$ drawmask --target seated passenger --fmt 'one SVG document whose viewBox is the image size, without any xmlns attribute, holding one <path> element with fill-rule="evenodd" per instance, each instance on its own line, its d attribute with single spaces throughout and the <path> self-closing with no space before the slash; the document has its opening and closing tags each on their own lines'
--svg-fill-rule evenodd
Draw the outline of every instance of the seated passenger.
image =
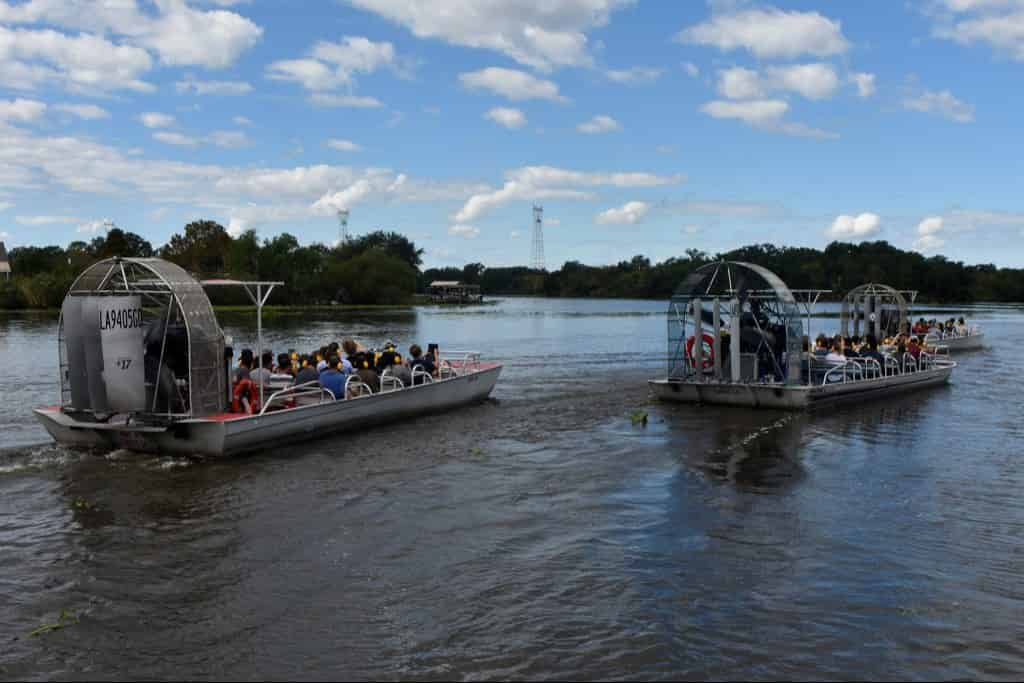
<svg viewBox="0 0 1024 683">
<path fill-rule="evenodd" d="M 332 392 L 336 400 L 343 399 L 345 395 L 345 388 L 347 376 L 342 370 L 342 364 L 340 359 L 336 356 L 331 356 L 327 362 L 327 368 L 318 374 L 321 387 Z"/>
<path fill-rule="evenodd" d="M 257 387 L 261 384 L 265 386 L 269 385 L 273 374 L 272 370 L 274 361 L 274 356 L 272 351 L 266 351 L 261 355 L 262 367 L 254 367 L 250 372 L 250 378 Z"/>
<path fill-rule="evenodd" d="M 293 368 L 291 357 L 286 353 L 280 353 L 277 358 L 277 363 L 274 369 L 274 373 L 281 375 L 288 375 L 294 378 L 295 372 Z"/>
<path fill-rule="evenodd" d="M 912 336 L 907 346 L 907 353 L 910 353 L 912 357 L 916 360 L 918 359 L 921 353 L 922 349 L 918 337 Z"/>
<path fill-rule="evenodd" d="M 875 359 L 884 369 L 884 358 L 878 350 L 878 345 L 877 338 L 872 334 L 867 334 L 865 348 L 862 349 L 860 355 L 864 358 Z"/>
<path fill-rule="evenodd" d="M 969 331 L 965 323 L 965 319 L 962 317 L 960 317 L 955 326 L 956 333 L 962 336 L 967 335 Z"/>
<path fill-rule="evenodd" d="M 817 337 L 815 342 L 814 355 L 823 358 L 829 353 L 829 345 L 828 338 L 821 332 Z"/>
<path fill-rule="evenodd" d="M 238 366 L 233 374 L 233 383 L 236 384 L 243 379 L 249 379 L 254 358 L 252 349 L 243 349 L 241 353 Z"/>
<path fill-rule="evenodd" d="M 409 349 L 410 358 L 407 362 L 411 371 L 418 367 L 433 376 L 436 372 L 433 355 L 423 355 L 422 350 L 417 344 L 412 344 Z M 415 384 L 423 384 L 426 380 L 421 376 L 416 376 L 415 380 Z"/>
<path fill-rule="evenodd" d="M 859 357 L 859 353 L 857 352 L 855 343 L 854 338 L 848 337 L 844 339 L 844 347 L 843 352 L 845 357 L 852 358 Z"/>
<path fill-rule="evenodd" d="M 831 348 L 825 357 L 826 362 L 838 365 L 847 362 L 847 359 L 844 352 L 845 350 L 845 345 L 843 337 L 836 335 L 833 340 Z"/>
<path fill-rule="evenodd" d="M 295 378 L 294 385 L 300 385 L 305 384 L 319 380 L 319 374 L 308 355 L 303 355 L 300 361 L 301 366 Z"/>
<path fill-rule="evenodd" d="M 385 369 L 394 365 L 400 365 L 402 362 L 401 355 L 397 353 L 395 344 L 389 340 L 384 345 L 383 351 L 378 354 L 376 358 L 376 371 L 381 372 Z"/>
</svg>

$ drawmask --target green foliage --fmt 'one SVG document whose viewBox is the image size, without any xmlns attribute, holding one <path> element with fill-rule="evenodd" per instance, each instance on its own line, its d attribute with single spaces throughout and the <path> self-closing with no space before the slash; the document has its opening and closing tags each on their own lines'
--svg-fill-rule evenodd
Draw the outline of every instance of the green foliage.
<svg viewBox="0 0 1024 683">
<path fill-rule="evenodd" d="M 416 272 L 422 264 L 422 256 L 425 250 L 416 248 L 415 244 L 405 236 L 398 233 L 379 230 L 353 239 L 335 249 L 342 260 L 348 260 L 360 255 L 369 250 L 377 250 L 382 251 L 388 255 L 406 262 Z"/>
<path fill-rule="evenodd" d="M 337 299 L 342 303 L 367 304 L 397 304 L 409 302 L 416 285 L 416 271 L 404 261 L 379 250 L 372 249 L 346 261 L 331 265 L 328 270 L 329 280 L 337 284 L 338 290 Z"/>
<path fill-rule="evenodd" d="M 213 221 L 203 220 L 186 224 L 184 235 L 178 234 L 173 235 L 170 241 L 160 251 L 160 257 L 173 262 L 194 273 L 202 275 L 212 275 L 223 274 L 226 270 L 232 239 L 223 226 Z"/>
</svg>

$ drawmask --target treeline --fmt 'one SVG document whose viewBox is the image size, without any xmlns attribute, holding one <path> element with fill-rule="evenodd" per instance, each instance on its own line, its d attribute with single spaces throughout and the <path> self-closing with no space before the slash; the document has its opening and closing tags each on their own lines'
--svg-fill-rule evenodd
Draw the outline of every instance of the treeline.
<svg viewBox="0 0 1024 683">
<path fill-rule="evenodd" d="M 115 228 L 90 242 L 76 241 L 65 247 L 16 247 L 8 253 L 14 275 L 10 282 L 0 281 L 0 309 L 57 308 L 79 272 L 97 260 L 113 256 L 138 257 L 158 256 L 176 263 L 200 277 L 224 277 L 249 280 L 284 281 L 287 287 L 275 289 L 268 303 L 285 305 L 354 304 L 409 304 L 416 289 L 423 251 L 400 233 L 378 231 L 356 238 L 336 247 L 319 244 L 302 246 L 294 236 L 286 233 L 261 241 L 253 230 L 234 238 L 219 223 L 201 220 L 189 224 L 159 249 L 138 235 Z M 208 291 L 214 304 L 249 304 L 249 298 L 240 288 L 216 288 Z"/>
<path fill-rule="evenodd" d="M 692 248 L 682 255 L 653 265 L 644 255 L 609 266 L 588 266 L 572 260 L 556 271 L 540 271 L 522 267 L 488 268 L 477 262 L 463 267 L 421 270 L 423 251 L 401 233 L 376 231 L 335 247 L 319 244 L 303 246 L 289 233 L 262 240 L 251 230 L 235 238 L 214 221 L 196 221 L 157 249 L 139 235 L 116 228 L 90 242 L 76 241 L 65 247 L 17 247 L 9 252 L 14 278 L 9 282 L 0 281 L 0 309 L 57 308 L 74 279 L 89 263 L 111 256 L 161 256 L 200 276 L 285 281 L 286 287 L 276 289 L 268 303 L 294 306 L 339 303 L 364 304 L 398 304 L 411 302 L 415 291 L 425 292 L 433 280 L 455 280 L 480 285 L 485 295 L 529 295 L 559 297 L 591 297 L 668 298 L 693 269 L 720 259 L 754 262 L 776 272 L 791 288 L 826 288 L 839 296 L 860 283 L 881 282 L 897 288 L 919 290 L 919 302 L 1024 302 L 1024 269 L 1000 269 L 990 264 L 968 266 L 941 256 L 926 257 L 899 249 L 883 241 L 855 244 L 834 242 L 822 250 L 765 244 L 748 246 L 714 256 Z M 231 288 L 219 288 L 209 291 L 217 304 L 249 304 L 245 292 Z"/>
<path fill-rule="evenodd" d="M 477 263 L 461 269 L 430 269 L 421 276 L 421 283 L 436 279 L 459 279 L 480 285 L 485 294 L 531 295 L 561 297 L 607 297 L 668 299 L 691 271 L 708 263 L 724 259 L 754 263 L 769 268 L 792 288 L 812 288 L 831 289 L 836 299 L 857 285 L 868 282 L 880 282 L 902 290 L 918 290 L 918 301 L 963 303 L 975 301 L 1024 302 L 1024 269 L 1000 269 L 990 264 L 968 266 L 941 256 L 925 257 L 916 252 L 903 251 L 884 241 L 856 244 L 833 242 L 823 250 L 800 247 L 780 247 L 770 244 L 753 245 L 714 255 L 693 249 L 687 250 L 683 256 L 652 264 L 648 258 L 640 256 L 608 266 L 588 266 L 571 260 L 555 271 L 537 271 L 522 267 L 484 269 Z"/>
</svg>

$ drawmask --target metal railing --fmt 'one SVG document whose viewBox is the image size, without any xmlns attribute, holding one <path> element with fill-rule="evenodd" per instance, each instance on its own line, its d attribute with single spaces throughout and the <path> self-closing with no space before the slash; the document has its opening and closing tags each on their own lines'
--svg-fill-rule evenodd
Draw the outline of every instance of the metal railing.
<svg viewBox="0 0 1024 683">
<path fill-rule="evenodd" d="M 358 375 L 354 373 L 348 376 L 345 386 L 345 399 L 351 399 L 358 398 L 362 396 L 373 396 L 373 389 L 361 379 Z"/>
<path fill-rule="evenodd" d="M 388 392 L 397 391 L 405 388 L 405 385 L 399 377 L 393 374 L 391 366 L 384 369 L 380 376 L 380 393 L 384 393 Z"/>
<path fill-rule="evenodd" d="M 461 355 L 461 360 L 450 360 L 446 358 L 441 360 L 439 364 L 439 376 L 441 380 L 460 375 L 479 371 L 481 363 L 480 360 L 482 354 L 478 351 L 452 350 L 448 350 L 445 354 L 457 357 Z"/>
<path fill-rule="evenodd" d="M 921 351 L 917 357 L 908 352 L 883 356 L 884 364 L 872 358 L 849 358 L 845 362 L 832 364 L 820 361 L 811 361 L 812 378 L 816 363 L 819 371 L 828 367 L 821 379 L 821 385 L 888 378 L 894 376 L 922 372 L 949 367 L 954 364 L 948 357 Z"/>
<path fill-rule="evenodd" d="M 302 399 L 317 398 L 316 404 L 335 401 L 336 397 L 333 392 L 321 386 L 317 380 L 312 381 L 278 390 L 270 395 L 261 408 L 259 415 L 263 415 L 278 401 L 282 408 L 296 407 Z"/>
</svg>

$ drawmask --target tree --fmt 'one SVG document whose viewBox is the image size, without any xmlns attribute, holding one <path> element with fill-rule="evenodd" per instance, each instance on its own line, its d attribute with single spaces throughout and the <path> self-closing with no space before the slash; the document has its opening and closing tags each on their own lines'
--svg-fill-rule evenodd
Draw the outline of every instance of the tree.
<svg viewBox="0 0 1024 683">
<path fill-rule="evenodd" d="M 328 274 L 328 280 L 334 285 L 335 291 L 342 292 L 343 303 L 364 304 L 399 304 L 408 302 L 415 290 L 416 282 L 416 272 L 408 263 L 374 248 L 347 261 L 331 263 Z"/>
<path fill-rule="evenodd" d="M 142 237 L 132 232 L 126 232 L 114 226 L 105 236 L 99 236 L 93 239 L 89 247 L 93 256 L 99 259 L 117 256 L 126 257 L 140 257 L 147 258 L 152 256 L 154 252 L 152 245 Z"/>
<path fill-rule="evenodd" d="M 418 271 L 422 261 L 423 249 L 418 249 L 413 242 L 403 235 L 398 233 L 379 230 L 353 239 L 339 246 L 337 250 L 339 257 L 343 259 L 350 259 L 372 249 L 380 250 L 389 255 L 405 261 L 414 271 Z"/>
<path fill-rule="evenodd" d="M 161 256 L 193 272 L 201 274 L 220 274 L 226 270 L 232 239 L 223 226 L 211 220 L 202 220 L 186 224 L 184 235 L 176 234 L 172 236 L 170 241 L 160 251 Z"/>
<path fill-rule="evenodd" d="M 485 269 L 484 265 L 480 263 L 470 263 L 463 267 L 460 280 L 466 284 L 480 285 L 482 275 Z"/>
</svg>

